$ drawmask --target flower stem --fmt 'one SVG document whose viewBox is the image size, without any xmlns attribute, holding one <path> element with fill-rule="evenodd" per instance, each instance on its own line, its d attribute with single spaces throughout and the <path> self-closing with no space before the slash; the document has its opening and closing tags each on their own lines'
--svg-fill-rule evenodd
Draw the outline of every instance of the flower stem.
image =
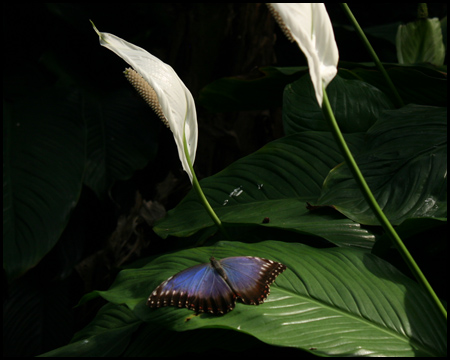
<svg viewBox="0 0 450 360">
<path fill-rule="evenodd" d="M 359 24 L 350 9 L 346 3 L 341 3 L 341 6 L 355 28 L 357 33 L 368 51 L 374 62 L 384 77 L 386 82 L 392 93 L 397 103 L 397 107 L 403 107 L 404 103 L 395 86 L 391 80 L 390 77 L 382 64 L 373 48 L 368 40 Z"/>
<path fill-rule="evenodd" d="M 231 239 L 229 235 L 223 225 L 220 219 L 212 208 L 203 192 L 195 173 L 188 149 L 185 135 L 183 133 L 183 143 L 185 155 L 190 169 L 192 174 L 192 184 L 200 199 L 200 201 L 205 208 L 208 214 L 213 221 L 225 237 L 230 240 Z"/>
<path fill-rule="evenodd" d="M 368 203 L 371 209 L 385 231 L 390 240 L 400 253 L 412 273 L 416 279 L 424 288 L 445 318 L 447 320 L 447 313 L 445 309 L 437 296 L 408 250 L 395 230 L 383 212 L 370 189 L 345 141 L 335 118 L 324 86 L 323 88 L 323 102 L 322 111 L 325 117 L 328 121 L 331 127 L 333 135 L 344 157 L 345 161 L 364 197 Z"/>
</svg>

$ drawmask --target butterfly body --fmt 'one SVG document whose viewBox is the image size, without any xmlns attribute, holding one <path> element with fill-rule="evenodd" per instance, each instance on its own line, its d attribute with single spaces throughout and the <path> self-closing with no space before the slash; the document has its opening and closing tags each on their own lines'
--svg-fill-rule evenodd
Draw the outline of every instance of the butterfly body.
<svg viewBox="0 0 450 360">
<path fill-rule="evenodd" d="M 270 286 L 278 275 L 286 269 L 285 265 L 274 261 L 257 257 L 243 256 L 240 257 L 231 257 L 217 260 L 213 257 L 210 258 L 210 263 L 195 265 L 176 274 L 159 285 L 148 298 L 147 305 L 152 308 L 167 306 L 185 307 L 198 312 L 207 312 L 215 314 L 224 314 L 234 309 L 238 297 L 244 304 L 261 305 L 270 293 Z"/>
</svg>

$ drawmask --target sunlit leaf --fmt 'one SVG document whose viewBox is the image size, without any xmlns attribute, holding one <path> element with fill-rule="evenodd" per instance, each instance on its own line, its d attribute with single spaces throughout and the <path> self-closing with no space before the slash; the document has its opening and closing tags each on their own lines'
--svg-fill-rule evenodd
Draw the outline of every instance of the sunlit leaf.
<svg viewBox="0 0 450 360">
<path fill-rule="evenodd" d="M 393 224 L 398 224 L 409 218 L 424 217 L 447 217 L 447 198 L 446 194 L 447 178 L 447 109 L 442 108 L 410 105 L 401 109 L 387 111 L 368 132 L 364 146 L 356 157 L 359 166 L 383 211 Z M 324 187 L 318 205 L 332 205 L 348 217 L 360 223 L 373 225 L 378 223 L 365 200 L 361 197 L 359 189 L 346 165 L 342 164 L 331 171 L 324 183 Z"/>
<path fill-rule="evenodd" d="M 127 304 L 139 318 L 160 327 L 180 331 L 208 328 L 224 328 L 252 335 L 261 341 L 274 345 L 301 348 L 323 355 L 368 356 L 444 356 L 446 352 L 446 323 L 432 305 L 429 298 L 415 282 L 405 276 L 386 262 L 373 255 L 354 249 L 335 248 L 327 249 L 315 249 L 305 245 L 284 243 L 277 241 L 267 241 L 252 245 L 236 242 L 223 242 L 213 247 L 190 249 L 159 257 L 143 268 L 126 270 L 120 273 L 110 290 L 99 293 L 106 299 L 117 304 Z M 284 263 L 288 268 L 271 286 L 271 293 L 263 305 L 253 306 L 238 303 L 233 311 L 224 316 L 205 314 L 197 316 L 190 310 L 170 307 L 150 310 L 145 304 L 148 294 L 162 281 L 187 267 L 207 261 L 211 254 L 218 258 L 240 255 L 253 255 L 267 258 Z"/>
</svg>

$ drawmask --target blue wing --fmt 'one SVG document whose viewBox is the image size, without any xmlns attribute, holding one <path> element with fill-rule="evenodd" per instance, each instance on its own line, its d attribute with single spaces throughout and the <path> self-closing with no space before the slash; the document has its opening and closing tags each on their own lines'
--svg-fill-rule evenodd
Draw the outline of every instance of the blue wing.
<svg viewBox="0 0 450 360">
<path fill-rule="evenodd" d="M 247 257 L 229 257 L 218 261 L 211 257 L 211 263 L 195 265 L 176 274 L 160 284 L 151 294 L 148 299 L 147 305 L 152 308 L 168 306 L 186 307 L 197 312 L 207 312 L 215 314 L 224 314 L 234 309 L 237 296 L 241 299 L 243 303 L 248 304 L 258 305 L 264 302 L 270 292 L 270 286 L 278 275 L 286 269 L 285 265 L 271 260 L 249 256 Z"/>
<path fill-rule="evenodd" d="M 217 314 L 222 314 L 232 310 L 235 306 L 236 296 L 232 290 L 221 276 L 214 269 L 211 264 L 207 263 L 194 266 L 184 270 L 171 277 L 162 283 L 152 292 L 147 301 L 147 305 L 152 308 L 166 306 L 186 307 L 197 312 L 207 312 Z"/>
<path fill-rule="evenodd" d="M 286 265 L 270 260 L 257 257 L 248 257 L 233 257 L 225 258 L 219 261 L 227 276 L 226 281 L 243 303 L 248 304 L 258 305 L 264 302 L 270 292 L 270 286 L 279 274 L 286 270 Z"/>
</svg>

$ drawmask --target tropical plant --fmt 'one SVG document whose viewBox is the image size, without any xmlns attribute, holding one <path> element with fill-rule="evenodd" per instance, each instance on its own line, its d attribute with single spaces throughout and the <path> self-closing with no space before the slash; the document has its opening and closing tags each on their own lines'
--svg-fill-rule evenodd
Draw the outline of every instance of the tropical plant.
<svg viewBox="0 0 450 360">
<path fill-rule="evenodd" d="M 217 112 L 227 109 L 264 109 L 278 97 L 267 94 L 268 89 L 277 89 L 282 95 L 283 136 L 235 162 L 218 173 L 198 181 L 194 168 L 198 128 L 192 95 L 171 67 L 141 48 L 113 35 L 98 32 L 102 44 L 122 57 L 133 69 L 125 71 L 127 77 L 172 132 L 181 163 L 194 188 L 152 228 L 162 239 L 177 241 L 170 251 L 138 260 L 119 272 L 109 290 L 97 290 L 84 296 L 82 304 L 99 297 L 106 301 L 90 324 L 76 334 L 69 344 L 44 355 L 51 356 L 166 356 L 220 349 L 236 351 L 258 348 L 263 352 L 273 345 L 280 351 L 303 351 L 322 356 L 446 356 L 446 312 L 432 289 L 418 278 L 416 270 L 425 272 L 433 285 L 441 274 L 408 262 L 416 260 L 421 265 L 441 254 L 446 238 L 437 234 L 446 222 L 446 77 L 434 68 L 415 63 L 411 65 L 381 64 L 382 70 L 371 64 L 340 63 L 330 20 L 323 4 L 271 4 L 271 8 L 284 30 L 301 47 L 309 67 L 265 67 L 258 79 L 223 78 L 204 87 L 196 104 Z M 59 181 L 58 173 L 52 173 L 53 182 L 39 181 L 41 171 L 53 167 L 38 161 L 21 166 L 14 165 L 32 151 L 33 159 L 43 159 L 56 150 L 50 146 L 19 149 L 15 142 L 35 144 L 31 124 L 25 120 L 34 107 L 4 106 L 6 130 L 15 134 L 6 145 L 6 179 L 20 179 L 30 172 L 35 180 L 18 195 L 11 191 L 11 182 L 4 180 L 4 237 L 7 251 L 3 266 L 11 280 L 35 265 L 57 242 L 78 199 L 83 182 L 101 197 L 114 179 L 125 178 L 155 153 L 144 144 L 153 131 L 128 112 L 130 97 L 123 96 L 107 103 L 128 116 L 109 125 L 117 144 L 108 145 L 119 154 L 111 168 L 114 178 L 94 166 L 99 143 L 91 142 L 83 149 L 83 132 L 69 118 L 61 124 L 60 111 L 69 112 L 76 99 L 62 93 L 64 108 L 48 108 L 43 119 L 50 140 L 64 131 L 75 135 L 62 156 L 66 160 L 62 169 L 52 168 L 73 181 Z M 148 295 L 162 281 L 190 266 L 206 262 L 213 253 L 216 258 L 251 255 L 282 262 L 288 269 L 277 278 L 264 305 L 248 306 L 240 303 L 227 315 L 195 314 L 192 310 L 172 307 L 150 309 L 145 305 Z M 421 26 L 401 28 L 396 45 L 406 53 L 410 39 Z M 391 240 L 398 237 L 409 253 L 406 267 Z M 36 195 L 44 187 L 55 203 L 43 202 L 49 210 L 44 213 Z M 23 256 L 21 250 L 26 242 L 36 247 L 31 256 Z M 439 26 L 434 23 L 428 37 L 436 41 Z M 14 226 L 14 214 L 20 214 L 23 224 Z M 37 228 L 48 241 L 36 241 Z M 418 59 L 440 58 L 426 55 Z M 110 118 L 120 117 L 115 110 Z M 92 127 L 92 134 L 101 134 Z"/>
</svg>

